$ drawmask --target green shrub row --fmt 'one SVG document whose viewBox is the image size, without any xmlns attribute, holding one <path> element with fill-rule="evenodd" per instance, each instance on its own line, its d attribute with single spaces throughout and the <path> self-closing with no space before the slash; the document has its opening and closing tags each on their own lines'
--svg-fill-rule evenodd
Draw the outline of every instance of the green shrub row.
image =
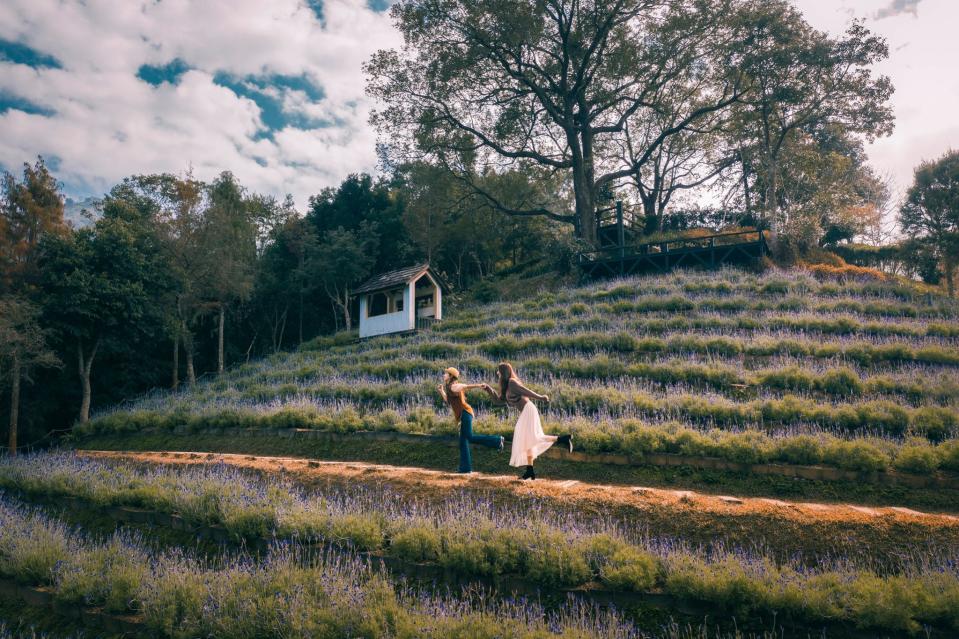
<svg viewBox="0 0 959 639">
<path fill-rule="evenodd" d="M 659 397 L 647 391 L 614 386 L 580 386 L 555 381 L 550 388 L 551 408 L 571 414 L 637 414 L 650 417 L 665 415 L 689 422 L 730 427 L 747 426 L 771 427 L 812 424 L 838 432 L 866 432 L 898 437 L 908 434 L 938 441 L 959 433 L 959 412 L 953 407 L 933 406 L 909 407 L 890 400 L 874 400 L 832 404 L 787 393 L 779 398 L 743 400 L 683 392 Z M 442 412 L 443 402 L 435 390 L 435 384 L 428 380 L 415 383 L 366 381 L 362 383 L 346 382 L 271 386 L 253 383 L 217 391 L 212 404 L 282 401 L 297 401 L 301 396 L 318 403 L 347 402 L 371 410 L 426 402 L 436 410 Z M 800 391 L 819 390 L 832 396 L 846 399 L 862 394 L 864 386 L 854 372 L 839 369 L 815 376 L 800 370 L 785 370 L 759 373 L 757 377 L 766 387 Z M 733 371 L 685 366 L 646 368 L 642 364 L 630 366 L 625 374 L 645 375 L 649 379 L 692 382 L 696 374 L 706 383 L 727 389 L 737 382 Z M 470 400 L 477 408 L 496 409 L 497 405 L 484 394 L 474 393 Z M 588 376 L 591 367 L 605 363 L 598 359 L 585 365 L 584 376 Z M 569 372 L 573 367 L 560 366 L 559 372 Z M 531 370 L 545 370 L 545 365 L 534 365 Z M 198 396 L 186 405 L 197 406 Z M 877 385 L 889 380 L 879 379 Z"/>
<path fill-rule="evenodd" d="M 959 336 L 959 324 L 936 323 L 920 324 L 899 323 L 884 321 L 863 322 L 851 317 L 829 317 L 776 315 L 761 316 L 745 315 L 731 317 L 719 316 L 697 317 L 685 314 L 669 317 L 619 321 L 614 330 L 622 329 L 653 335 L 672 332 L 711 331 L 787 331 L 841 336 L 858 335 L 881 337 L 907 337 L 912 338 L 931 337 L 952 339 Z M 499 321 L 493 324 L 469 328 L 447 329 L 443 324 L 435 329 L 445 338 L 462 342 L 481 341 L 499 333 L 509 332 L 516 335 L 551 332 L 561 328 L 568 333 L 606 329 L 611 323 L 605 316 L 585 315 L 589 308 L 583 305 L 572 315 L 581 315 L 561 322 L 554 319 L 522 321 Z"/>
<path fill-rule="evenodd" d="M 844 398 L 888 395 L 905 398 L 912 402 L 953 403 L 959 396 L 959 378 L 945 376 L 921 378 L 881 374 L 864 376 L 847 367 L 839 367 L 823 373 L 818 373 L 794 366 L 749 372 L 717 362 L 705 364 L 676 361 L 637 362 L 601 354 L 588 357 L 566 357 L 559 359 L 543 357 L 513 358 L 522 371 L 599 382 L 608 382 L 631 378 L 662 384 L 686 384 L 739 395 L 759 390 L 794 391 Z M 228 375 L 194 391 L 191 395 L 193 399 L 231 396 L 231 391 L 239 391 L 235 396 L 262 400 L 299 394 L 358 398 L 365 393 L 360 390 L 349 391 L 345 386 L 372 386 L 381 383 L 368 377 L 392 379 L 428 374 L 439 375 L 452 359 L 464 371 L 491 371 L 496 361 L 464 355 L 466 349 L 449 343 L 438 342 L 412 346 L 405 356 L 394 355 L 382 360 L 347 363 L 338 359 L 324 360 L 323 364 L 248 372 L 243 375 Z M 413 394 L 431 395 L 434 384 L 391 388 L 384 396 L 381 387 L 368 398 L 372 401 L 401 401 Z M 336 374 L 364 379 L 362 385 L 345 382 L 315 383 L 316 378 L 332 377 Z"/>
<path fill-rule="evenodd" d="M 959 382 L 949 379 L 934 383 L 929 380 L 900 379 L 885 375 L 862 377 L 848 367 L 839 367 L 820 374 L 796 367 L 746 372 L 720 364 L 687 364 L 675 362 L 655 363 L 629 363 L 603 355 L 587 358 L 566 358 L 556 361 L 545 358 L 535 358 L 519 362 L 523 370 L 563 377 L 600 381 L 630 378 L 641 379 L 663 384 L 686 384 L 711 388 L 722 392 L 745 386 L 761 389 L 808 392 L 818 392 L 832 397 L 849 398 L 867 395 L 892 395 L 903 396 L 913 401 L 931 400 L 938 402 L 949 402 L 959 397 Z M 422 366 L 417 371 L 439 370 L 440 362 L 435 369 Z"/>
<path fill-rule="evenodd" d="M 959 349 L 937 346 L 914 348 L 905 344 L 891 344 L 877 345 L 866 343 L 857 343 L 846 345 L 824 343 L 810 340 L 786 339 L 764 339 L 750 340 L 727 337 L 678 336 L 668 339 L 653 337 L 638 337 L 625 332 L 611 334 L 600 332 L 589 332 L 572 335 L 557 335 L 524 337 L 501 336 L 475 345 L 475 349 L 494 357 L 503 358 L 531 352 L 550 351 L 576 351 L 586 353 L 601 351 L 641 354 L 686 354 L 691 353 L 723 357 L 746 356 L 760 357 L 777 356 L 808 357 L 820 359 L 844 358 L 864 366 L 887 362 L 910 362 L 959 367 Z"/>
<path fill-rule="evenodd" d="M 698 394 L 675 394 L 661 399 L 642 391 L 631 391 L 612 388 L 586 388 L 557 384 L 552 387 L 550 397 L 557 407 L 576 410 L 633 412 L 650 416 L 665 415 L 696 423 L 730 426 L 816 424 L 826 429 L 843 432 L 863 431 L 897 437 L 908 434 L 940 440 L 955 433 L 959 417 L 954 409 L 934 406 L 910 408 L 888 400 L 875 400 L 849 404 L 825 404 L 792 395 L 776 399 L 758 399 L 745 402 L 738 402 L 719 397 L 709 397 Z"/>
<path fill-rule="evenodd" d="M 807 465 L 819 464 L 856 471 L 881 471 L 896 469 L 918 474 L 930 474 L 940 469 L 959 473 L 959 439 L 948 439 L 936 445 L 922 438 L 912 438 L 902 443 L 876 437 L 848 439 L 829 434 L 776 436 L 757 430 L 731 432 L 716 428 L 702 431 L 673 423 L 653 425 L 634 419 L 590 419 L 579 417 L 546 424 L 551 432 L 573 432 L 577 449 L 587 453 L 625 453 L 641 459 L 644 454 L 667 453 L 690 456 L 716 457 L 740 463 L 777 463 Z M 404 414 L 390 409 L 361 413 L 353 408 L 326 410 L 309 405 L 283 407 L 271 411 L 231 409 L 185 412 L 136 411 L 103 415 L 75 429 L 75 436 L 81 438 L 103 434 L 135 433 L 145 430 L 172 430 L 180 428 L 195 432 L 210 429 L 278 429 L 299 428 L 338 433 L 372 431 L 455 436 L 458 430 L 450 417 L 427 408 L 412 409 Z M 512 435 L 513 421 L 481 414 L 483 431 L 508 437 Z"/>
<path fill-rule="evenodd" d="M 821 302 L 798 296 L 765 299 L 740 296 L 716 297 L 691 297 L 683 295 L 658 295 L 643 291 L 643 295 L 629 299 L 599 302 L 586 299 L 565 304 L 528 302 L 520 306 L 501 305 L 472 309 L 469 315 L 444 321 L 438 330 L 451 330 L 472 328 L 498 320 L 525 321 L 553 318 L 559 319 L 590 314 L 602 317 L 608 316 L 665 313 L 717 312 L 727 314 L 785 313 L 848 314 L 885 319 L 892 317 L 917 319 L 922 318 L 938 320 L 955 317 L 956 307 L 945 303 L 929 306 L 883 301 L 864 301 L 849 299 Z"/>
<path fill-rule="evenodd" d="M 537 522 L 504 526 L 479 514 L 465 518 L 388 517 L 378 510 L 337 512 L 316 501 L 252 496 L 244 507 L 249 510 L 241 535 L 252 529 L 274 536 L 324 541 L 382 553 L 407 561 L 433 563 L 469 575 L 516 575 L 548 587 L 573 587 L 598 582 L 613 590 L 640 592 L 659 592 L 705 602 L 736 614 L 774 611 L 789 618 L 808 621 L 844 620 L 865 628 L 918 632 L 924 623 L 959 629 L 959 577 L 953 569 L 932 569 L 887 576 L 849 566 L 818 570 L 778 564 L 765 557 L 733 552 L 706 557 L 673 543 L 659 548 L 630 543 L 608 533 L 573 532 Z M 39 573 L 56 574 L 76 566 L 75 592 L 89 591 L 96 585 L 109 591 L 116 566 L 137 579 L 126 579 L 127 589 L 117 601 L 139 601 L 149 622 L 169 633 L 176 627 L 156 623 L 170 617 L 152 613 L 157 602 L 175 596 L 179 586 L 195 587 L 202 569 L 171 571 L 162 559 L 151 571 L 137 554 L 128 554 L 125 563 L 112 565 L 110 548 L 91 561 L 76 561 L 86 549 L 67 540 L 58 545 L 64 552 L 43 551 L 47 561 Z M 97 473 L 105 468 L 91 465 L 88 473 L 68 473 L 54 478 L 29 471 L 38 464 L 21 464 L 3 476 L 8 483 L 29 474 L 33 488 L 47 486 L 54 494 L 81 495 L 97 492 Z M 18 566 L 26 554 L 21 546 L 37 543 L 14 526 L 0 534 L 0 569 L 21 576 Z M 152 475 L 126 473 L 124 482 L 100 481 L 111 488 L 110 503 L 142 503 L 142 483 L 150 484 Z M 182 473 L 178 483 L 154 483 L 154 487 L 196 493 L 210 489 L 209 475 L 201 475 L 199 485 L 192 485 L 190 473 Z M 199 587 L 202 598 L 188 598 L 187 611 L 212 600 L 221 606 L 221 597 Z M 158 574 L 165 576 L 175 571 L 178 587 L 154 583 Z M 384 581 L 382 595 L 393 594 Z M 167 503 L 175 503 L 177 496 L 169 494 Z M 898 595 L 875 598 L 877 592 Z M 37 572 L 36 562 L 30 562 L 31 570 Z M 217 522 L 230 527 L 232 520 Z"/>
</svg>

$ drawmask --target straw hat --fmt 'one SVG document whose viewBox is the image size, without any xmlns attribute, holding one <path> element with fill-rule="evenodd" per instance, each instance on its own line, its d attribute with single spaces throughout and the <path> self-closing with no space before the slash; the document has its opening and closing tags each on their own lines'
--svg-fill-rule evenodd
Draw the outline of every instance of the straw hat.
<svg viewBox="0 0 959 639">
<path fill-rule="evenodd" d="M 450 375 L 452 378 L 457 379 L 461 376 L 460 375 L 459 370 L 453 367 L 448 367 L 450 368 L 446 368 L 444 372 Z"/>
</svg>

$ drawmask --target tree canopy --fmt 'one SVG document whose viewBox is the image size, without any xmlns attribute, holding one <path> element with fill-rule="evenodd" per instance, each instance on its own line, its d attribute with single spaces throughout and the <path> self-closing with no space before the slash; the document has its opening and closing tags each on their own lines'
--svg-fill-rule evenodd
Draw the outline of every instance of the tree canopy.
<svg viewBox="0 0 959 639">
<path fill-rule="evenodd" d="M 735 4 L 734 0 L 698 0 L 679 3 L 669 0 L 621 0 L 611 1 L 547 0 L 543 2 L 408 0 L 393 6 L 394 21 L 406 40 L 403 49 L 379 51 L 366 66 L 369 92 L 383 104 L 371 120 L 392 143 L 388 148 L 405 160 L 427 159 L 441 163 L 502 211 L 515 215 L 538 215 L 573 224 L 586 241 L 596 240 L 595 217 L 597 198 L 605 186 L 631 176 L 669 136 L 693 125 L 709 114 L 733 103 L 743 91 L 742 76 L 730 57 L 729 42 L 735 35 L 723 17 Z M 571 187 L 568 210 L 532 203 L 524 207 L 500 200 L 480 185 L 476 177 L 492 170 L 522 169 L 533 166 L 565 175 Z M 685 89 L 688 97 L 684 113 L 647 143 L 637 156 L 626 160 L 616 147 L 630 119 L 645 111 L 655 111 Z M 704 78 L 702 82 L 689 82 L 692 76 Z"/>
<path fill-rule="evenodd" d="M 924 162 L 916 169 L 914 181 L 908 192 L 899 216 L 900 224 L 904 232 L 912 241 L 912 250 L 919 254 L 928 253 L 940 268 L 946 281 L 949 294 L 955 295 L 956 270 L 959 265 L 959 151 L 949 151 L 935 161 Z"/>
<path fill-rule="evenodd" d="M 666 206 L 675 192 L 700 187 L 738 163 L 748 209 L 750 184 L 761 176 L 760 208 L 773 226 L 779 222 L 781 165 L 790 140 L 824 126 L 842 126 L 848 136 L 874 137 L 891 131 L 890 88 L 888 78 L 873 76 L 871 66 L 888 54 L 885 42 L 855 22 L 843 36 L 835 39 L 812 28 L 786 0 L 623 0 L 608 2 L 561 0 L 474 3 L 463 0 L 405 0 L 393 6 L 393 19 L 405 39 L 402 49 L 379 51 L 367 65 L 368 91 L 380 104 L 371 119 L 384 141 L 383 152 L 389 162 L 426 161 L 440 165 L 499 210 L 514 216 L 539 216 L 573 225 L 580 238 L 596 243 L 596 216 L 602 192 L 632 186 L 646 213 L 648 230 L 655 231 Z M 510 200 L 485 188 L 489 174 L 513 171 L 559 174 L 567 196 L 561 200 Z"/>
</svg>

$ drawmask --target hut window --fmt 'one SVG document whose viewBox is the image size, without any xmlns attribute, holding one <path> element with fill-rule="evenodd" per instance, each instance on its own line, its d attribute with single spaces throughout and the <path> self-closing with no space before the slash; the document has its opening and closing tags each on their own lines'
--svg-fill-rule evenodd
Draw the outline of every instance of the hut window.
<svg viewBox="0 0 959 639">
<path fill-rule="evenodd" d="M 368 297 L 368 316 L 371 317 L 387 314 L 388 310 L 388 305 L 389 299 L 386 293 L 380 292 L 372 294 Z"/>
</svg>

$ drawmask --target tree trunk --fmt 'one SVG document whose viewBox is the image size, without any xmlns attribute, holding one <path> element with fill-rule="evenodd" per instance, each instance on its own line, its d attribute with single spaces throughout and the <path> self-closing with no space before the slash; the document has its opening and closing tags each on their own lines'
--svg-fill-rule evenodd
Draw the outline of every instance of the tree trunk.
<svg viewBox="0 0 959 639">
<path fill-rule="evenodd" d="M 185 320 L 181 326 L 181 332 L 183 340 L 184 351 L 186 360 L 186 368 L 187 380 L 190 387 L 196 386 L 196 378 L 194 364 L 194 347 L 192 334 L 186 326 Z"/>
<path fill-rule="evenodd" d="M 174 391 L 179 387 L 179 356 L 180 336 L 179 329 L 174 330 L 173 345 L 173 357 L 172 372 L 171 387 Z"/>
<path fill-rule="evenodd" d="M 766 163 L 766 187 L 764 207 L 764 216 L 768 227 L 779 231 L 783 230 L 777 218 L 778 186 L 778 170 L 776 161 L 773 157 L 768 157 Z"/>
<path fill-rule="evenodd" d="M 81 378 L 82 392 L 82 398 L 78 421 L 82 424 L 89 421 L 89 414 L 91 402 L 91 377 L 92 365 L 100 343 L 99 336 L 95 341 L 89 356 L 85 356 L 82 340 L 78 340 L 78 371 Z"/>
<path fill-rule="evenodd" d="M 345 327 L 347 331 L 351 330 L 352 326 L 351 321 L 351 317 L 349 305 L 349 299 L 348 297 L 346 303 L 342 304 L 341 305 L 344 317 Z"/>
<path fill-rule="evenodd" d="M 304 293 L 301 285 L 299 292 L 298 332 L 298 344 L 302 346 L 303 340 L 303 303 Z"/>
<path fill-rule="evenodd" d="M 567 137 L 572 152 L 573 164 L 572 168 L 575 205 L 575 213 L 579 237 L 593 246 L 597 246 L 597 222 L 595 204 L 591 150 L 589 140 L 585 138 L 581 141 L 575 133 L 569 133 Z"/>
<path fill-rule="evenodd" d="M 955 297 L 955 281 L 956 265 L 952 259 L 947 258 L 944 262 L 944 272 L 947 288 L 948 297 Z"/>
<path fill-rule="evenodd" d="M 18 439 L 19 405 L 20 395 L 21 367 L 18 349 L 14 349 L 12 353 L 11 370 L 10 368 L 11 380 L 10 411 L 9 424 L 9 436 L 8 440 L 9 454 L 14 457 L 17 453 Z"/>
<path fill-rule="evenodd" d="M 641 195 L 644 214 L 644 235 L 650 235 L 661 230 L 662 226 L 662 219 L 657 208 L 656 198 L 654 194 Z"/>
<path fill-rule="evenodd" d="M 752 211 L 749 185 L 748 178 L 748 170 L 746 162 L 742 160 L 742 179 L 744 199 L 744 206 L 745 212 L 748 216 Z M 740 158 L 742 159 L 742 152 L 740 149 Z"/>
<path fill-rule="evenodd" d="M 283 312 L 281 316 L 281 324 L 279 334 L 279 338 L 277 342 L 277 347 L 274 352 L 278 352 L 282 349 L 282 345 L 285 333 L 285 329 L 287 321 L 288 315 L 288 307 L 286 307 Z"/>
<path fill-rule="evenodd" d="M 224 371 L 224 339 L 225 317 L 225 305 L 221 303 L 219 306 L 218 331 L 217 374 L 222 374 Z"/>
</svg>

